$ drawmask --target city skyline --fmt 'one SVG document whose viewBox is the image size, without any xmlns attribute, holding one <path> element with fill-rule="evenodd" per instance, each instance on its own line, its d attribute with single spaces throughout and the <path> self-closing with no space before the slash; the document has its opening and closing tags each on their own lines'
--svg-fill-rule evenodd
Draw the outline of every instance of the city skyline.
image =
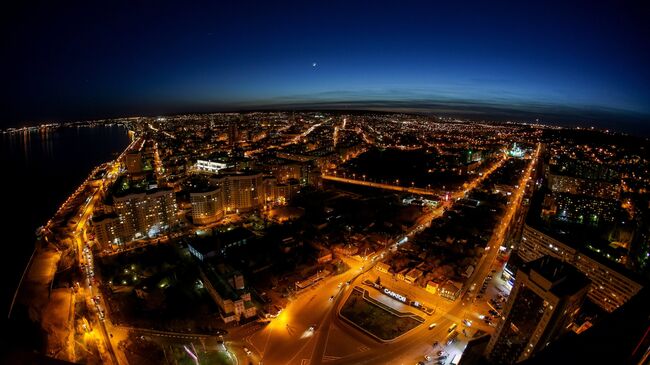
<svg viewBox="0 0 650 365">
<path fill-rule="evenodd" d="M 647 139 L 604 130 L 517 123 L 477 123 L 463 119 L 398 113 L 335 113 L 320 111 L 193 114 L 50 124 L 2 131 L 11 156 L 10 172 L 20 166 L 37 173 L 40 150 L 48 161 L 65 147 L 63 135 L 98 146 L 122 136 L 111 157 L 91 164 L 92 169 L 49 219 L 28 218 L 44 190 L 18 177 L 9 190 L 23 191 L 10 206 L 21 207 L 9 222 L 38 224 L 34 251 L 10 300 L 8 322 L 17 332 L 15 357 L 42 356 L 79 363 L 154 364 L 193 361 L 203 364 L 382 364 L 411 363 L 433 365 L 533 363 L 544 358 L 565 359 L 558 349 L 590 343 L 595 349 L 563 363 L 580 363 L 587 359 L 627 360 L 642 363 L 650 354 L 644 346 L 650 269 Z M 73 164 L 84 155 L 77 149 L 59 164 Z M 610 332 L 617 317 L 628 329 Z M 49 332 L 43 342 L 38 341 L 38 328 Z M 11 228 L 10 237 L 32 232 Z"/>
<path fill-rule="evenodd" d="M 123 116 L 250 110 L 375 110 L 449 114 L 478 119 L 508 119 L 594 125 L 647 133 L 650 98 L 648 31 L 636 3 L 545 6 L 515 4 L 463 5 L 410 3 L 403 6 L 387 3 L 293 3 L 280 7 L 263 4 L 196 6 L 162 3 L 155 7 L 117 4 L 68 6 L 50 5 L 15 7 L 8 26 L 8 53 L 15 55 L 7 61 L 10 94 L 4 100 L 3 126 L 21 126 L 27 122 L 76 120 Z"/>
<path fill-rule="evenodd" d="M 3 251 L 1 300 L 3 337 L 0 364 L 205 365 L 498 365 L 649 364 L 650 348 L 650 24 L 642 1 L 460 2 L 390 1 L 182 2 L 165 0 L 156 2 L 18 2 L 2 9 L 4 90 L 0 112 L 0 161 L 3 167 Z"/>
</svg>

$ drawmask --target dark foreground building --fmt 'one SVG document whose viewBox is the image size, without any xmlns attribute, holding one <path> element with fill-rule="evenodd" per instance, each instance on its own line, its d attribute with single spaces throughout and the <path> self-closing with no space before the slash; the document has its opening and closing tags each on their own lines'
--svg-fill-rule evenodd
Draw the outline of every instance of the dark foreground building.
<svg viewBox="0 0 650 365">
<path fill-rule="evenodd" d="M 515 284 L 503 313 L 503 320 L 500 321 L 495 334 L 491 339 L 486 350 L 487 357 L 493 364 L 512 364 L 520 362 L 529 358 L 566 332 L 569 326 L 579 312 L 589 287 L 590 281 L 574 267 L 550 256 L 545 256 L 522 266 L 516 275 Z"/>
</svg>

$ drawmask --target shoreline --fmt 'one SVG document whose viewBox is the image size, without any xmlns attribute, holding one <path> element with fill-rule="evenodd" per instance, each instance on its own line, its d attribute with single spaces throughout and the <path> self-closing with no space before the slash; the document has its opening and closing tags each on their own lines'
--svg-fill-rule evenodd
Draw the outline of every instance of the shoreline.
<svg viewBox="0 0 650 365">
<path fill-rule="evenodd" d="M 123 157 L 123 154 L 130 149 L 134 141 L 130 140 L 126 147 L 119 150 L 117 156 L 93 166 L 73 192 L 65 197 L 55 212 L 45 223 L 43 231 L 32 236 L 33 250 L 23 269 L 12 296 L 7 296 L 9 303 L 6 321 L 18 323 L 31 322 L 34 326 L 21 342 L 43 356 L 57 358 L 61 360 L 73 361 L 68 350 L 70 345 L 68 334 L 74 326 L 74 316 L 66 315 L 59 315 L 61 303 L 66 303 L 65 308 L 69 312 L 70 304 L 75 302 L 74 286 L 64 285 L 53 289 L 59 266 L 75 249 L 69 241 L 73 237 L 67 223 L 81 210 L 86 208 L 81 201 L 98 192 L 93 179 L 104 166 L 112 165 Z M 38 337 L 42 338 L 42 343 L 32 342 Z M 63 232 L 53 232 L 55 227 Z M 116 152 L 110 152 L 114 157 Z"/>
</svg>

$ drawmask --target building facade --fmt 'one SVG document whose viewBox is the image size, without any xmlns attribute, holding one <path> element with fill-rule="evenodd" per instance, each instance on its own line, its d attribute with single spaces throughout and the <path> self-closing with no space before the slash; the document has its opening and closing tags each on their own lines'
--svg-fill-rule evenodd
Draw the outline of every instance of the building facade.
<svg viewBox="0 0 650 365">
<path fill-rule="evenodd" d="M 221 187 L 215 187 L 201 191 L 190 192 L 190 200 L 192 209 L 191 214 L 194 224 L 202 225 L 216 222 L 223 217 L 225 211 L 224 196 L 223 191 Z"/>
<path fill-rule="evenodd" d="M 248 211 L 260 208 L 264 204 L 265 194 L 263 187 L 263 175 L 260 173 L 244 173 L 238 174 L 227 175 L 222 178 L 222 184 L 226 201 L 226 212 L 230 213 L 234 213 L 242 211 Z"/>
<path fill-rule="evenodd" d="M 93 216 L 91 221 L 94 228 L 95 235 L 95 239 L 99 242 L 102 247 L 112 244 L 118 244 L 122 243 L 125 236 L 123 231 L 123 227 L 119 222 L 119 217 L 115 214 L 101 214 L 103 215 Z"/>
<path fill-rule="evenodd" d="M 549 256 L 545 256 L 524 265 L 516 274 L 515 285 L 504 308 L 502 318 L 499 322 L 495 334 L 490 340 L 486 349 L 486 355 L 492 362 L 500 364 L 514 364 L 527 359 L 565 333 L 579 312 L 589 287 L 589 280 L 571 265 Z"/>
<path fill-rule="evenodd" d="M 589 298 L 606 311 L 611 312 L 622 305 L 635 295 L 642 288 L 641 284 L 625 275 L 615 268 L 602 262 L 571 246 L 525 223 L 521 242 L 518 248 L 518 254 L 524 262 L 530 262 L 546 255 L 557 258 L 574 266 L 590 279 L 592 283 L 588 294 Z"/>
<path fill-rule="evenodd" d="M 203 172 L 210 173 L 215 173 L 213 174 L 219 173 L 220 170 L 230 167 L 227 163 L 213 161 L 207 160 L 197 160 L 195 166 L 196 170 Z"/>
<path fill-rule="evenodd" d="M 177 214 L 178 210 L 174 191 L 169 189 L 160 189 L 156 188 L 142 192 L 113 197 L 113 207 L 114 215 L 110 215 L 103 219 L 93 220 L 97 239 L 102 244 L 122 244 L 137 239 L 148 237 L 153 237 L 162 232 L 166 231 L 178 223 Z"/>
<path fill-rule="evenodd" d="M 591 180 L 573 176 L 550 174 L 548 176 L 548 184 L 550 189 L 555 193 L 564 193 L 593 196 L 592 197 L 617 200 L 620 195 L 620 185 L 615 183 L 599 180 Z"/>
<path fill-rule="evenodd" d="M 257 309 L 252 300 L 250 292 L 246 291 L 243 275 L 236 273 L 227 279 L 209 268 L 207 272 L 200 270 L 200 275 L 207 291 L 219 308 L 221 317 L 224 322 L 228 323 L 241 320 L 241 318 L 250 318 L 257 315 Z"/>
</svg>

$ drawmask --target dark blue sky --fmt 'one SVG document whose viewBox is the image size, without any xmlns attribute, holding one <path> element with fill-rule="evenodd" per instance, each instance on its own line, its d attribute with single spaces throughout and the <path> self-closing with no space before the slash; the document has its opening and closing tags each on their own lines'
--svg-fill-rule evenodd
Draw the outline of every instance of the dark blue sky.
<svg viewBox="0 0 650 365">
<path fill-rule="evenodd" d="M 642 124 L 650 114 L 650 34 L 647 20 L 650 13 L 637 2 L 588 2 L 568 4 L 484 1 L 473 3 L 426 1 L 304 1 L 296 2 L 264 2 L 234 1 L 226 3 L 146 2 L 28 2 L 4 14 L 3 70 L 5 74 L 2 125 L 16 125 L 31 120 L 88 118 L 92 117 L 236 109 L 297 107 L 352 108 L 449 111 L 480 115 L 491 114 L 568 119 L 624 119 Z"/>
</svg>

